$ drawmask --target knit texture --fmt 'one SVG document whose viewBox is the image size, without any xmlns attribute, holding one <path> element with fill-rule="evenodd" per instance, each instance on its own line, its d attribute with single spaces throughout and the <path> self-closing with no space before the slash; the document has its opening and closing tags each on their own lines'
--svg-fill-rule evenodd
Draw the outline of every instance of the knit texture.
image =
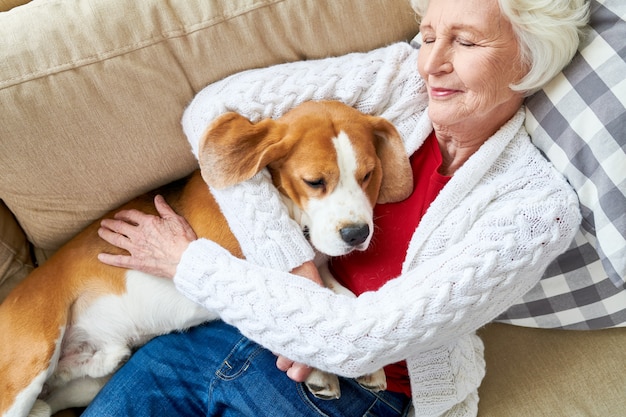
<svg viewBox="0 0 626 417">
<path fill-rule="evenodd" d="M 250 180 L 238 185 L 219 190 L 211 189 L 222 211 L 227 214 L 229 226 L 240 242 L 243 253 L 246 258 L 256 264 L 284 271 L 290 271 L 304 262 L 313 259 L 315 255 L 313 250 L 304 236 L 299 230 L 298 224 L 288 216 L 288 212 L 282 201 L 279 193 L 272 183 L 268 170 L 264 170 Z"/>
<path fill-rule="evenodd" d="M 238 327 L 243 334 L 269 349 L 324 370 L 351 377 L 369 373 L 387 364 L 406 359 L 411 381 L 414 408 L 417 416 L 475 416 L 477 411 L 477 388 L 484 375 L 483 345 L 473 332 L 499 315 L 536 284 L 550 261 L 567 248 L 580 222 L 577 198 L 566 182 L 531 144 L 523 127 L 524 113 L 522 108 L 458 170 L 426 212 L 411 241 L 401 276 L 385 284 L 377 292 L 367 292 L 356 298 L 342 297 L 305 279 L 286 273 L 290 266 L 308 258 L 306 247 L 284 249 L 300 232 L 293 222 L 286 221 L 278 199 L 258 190 L 270 183 L 265 175 L 239 185 L 243 192 L 228 190 L 217 198 L 239 238 L 248 260 L 237 259 L 214 243 L 203 239 L 192 243 L 184 254 L 174 281 L 184 295 L 218 313 L 223 320 Z M 252 119 L 276 117 L 306 99 L 339 99 L 369 113 L 382 115 L 396 124 L 410 154 L 418 148 L 432 129 L 426 113 L 427 99 L 416 69 L 417 52 L 407 45 L 399 44 L 368 53 L 285 65 L 243 73 L 208 87 L 199 94 L 185 114 L 183 125 L 192 145 L 196 151 L 198 138 L 213 117 L 223 111 L 237 111 Z"/>
<path fill-rule="evenodd" d="M 343 57 L 293 63 L 240 73 L 207 87 L 198 93 L 183 115 L 182 126 L 197 158 L 200 139 L 213 119 L 226 112 L 234 111 L 255 122 L 265 118 L 277 118 L 299 104 L 311 100 L 339 100 L 365 113 L 383 116 L 406 132 L 412 143 L 406 147 L 411 154 L 431 130 L 430 124 L 423 116 L 427 101 L 424 84 L 415 68 L 405 64 L 412 61 L 417 65 L 416 51 L 406 43 L 400 43 L 365 54 L 350 54 Z M 313 258 L 313 252 L 297 226 L 280 206 L 280 197 L 266 172 L 250 180 L 225 189 L 211 189 L 239 241 L 245 257 L 263 265 L 287 271 Z"/>
</svg>

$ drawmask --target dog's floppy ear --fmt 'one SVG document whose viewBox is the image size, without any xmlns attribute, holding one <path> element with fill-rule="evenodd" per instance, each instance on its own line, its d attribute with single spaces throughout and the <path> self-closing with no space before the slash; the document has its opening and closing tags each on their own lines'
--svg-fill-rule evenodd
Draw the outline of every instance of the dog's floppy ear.
<svg viewBox="0 0 626 417">
<path fill-rule="evenodd" d="M 287 150 L 282 141 L 285 131 L 285 126 L 271 119 L 265 119 L 257 123 L 252 123 L 244 117 L 231 111 L 215 119 L 205 132 L 199 143 L 199 164 L 204 181 L 211 186 L 217 188 L 223 188 L 251 178 L 271 162 L 285 155 Z"/>
<path fill-rule="evenodd" d="M 378 157 L 381 161 L 383 174 L 382 181 L 378 198 L 378 203 L 385 203 L 401 201 L 407 198 L 413 192 L 413 178 L 411 165 L 400 135 L 394 126 L 388 121 L 382 117 L 370 116 L 370 122 L 377 140 L 375 144 Z"/>
</svg>

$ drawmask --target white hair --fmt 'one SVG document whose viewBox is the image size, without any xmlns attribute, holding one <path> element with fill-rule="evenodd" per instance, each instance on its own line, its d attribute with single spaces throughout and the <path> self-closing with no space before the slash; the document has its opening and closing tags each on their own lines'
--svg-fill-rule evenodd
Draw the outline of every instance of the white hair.
<svg viewBox="0 0 626 417">
<path fill-rule="evenodd" d="M 513 84 L 509 87 L 515 91 L 519 91 L 529 95 L 539 90 L 553 78 L 570 62 L 579 46 L 582 30 L 589 20 L 589 7 L 588 0 L 498 0 L 500 9 L 504 17 L 510 21 L 519 43 L 521 63 L 529 68 L 527 73 L 517 84 Z M 410 0 L 411 5 L 421 20 L 427 10 L 430 0 Z"/>
</svg>

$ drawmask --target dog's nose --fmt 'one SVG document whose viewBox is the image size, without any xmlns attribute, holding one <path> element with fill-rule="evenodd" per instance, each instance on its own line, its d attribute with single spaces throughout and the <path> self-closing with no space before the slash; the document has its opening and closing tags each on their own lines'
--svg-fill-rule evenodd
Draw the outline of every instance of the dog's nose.
<svg viewBox="0 0 626 417">
<path fill-rule="evenodd" d="M 369 235 L 370 231 L 368 224 L 356 224 L 354 225 L 346 226 L 340 230 L 340 234 L 343 241 L 352 246 L 357 246 L 361 244 L 366 241 Z"/>
</svg>

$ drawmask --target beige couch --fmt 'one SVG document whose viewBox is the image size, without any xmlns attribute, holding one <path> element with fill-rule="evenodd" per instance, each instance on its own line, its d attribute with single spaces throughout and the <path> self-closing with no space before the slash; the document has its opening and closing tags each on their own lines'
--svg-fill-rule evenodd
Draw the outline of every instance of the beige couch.
<svg viewBox="0 0 626 417">
<path fill-rule="evenodd" d="M 0 299 L 15 284 L 88 223 L 137 194 L 188 174 L 196 165 L 178 122 L 185 106 L 203 86 L 238 71 L 288 61 L 315 58 L 366 50 L 414 37 L 418 26 L 407 0 L 139 0 L 41 0 L 12 8 L 26 1 L 0 0 L 0 36 L 0 104 Z M 626 333 L 622 330 L 579 333 L 553 330 L 539 330 L 496 324 L 480 331 L 486 342 L 487 375 L 481 390 L 480 417 L 534 416 L 625 416 Z"/>
</svg>

